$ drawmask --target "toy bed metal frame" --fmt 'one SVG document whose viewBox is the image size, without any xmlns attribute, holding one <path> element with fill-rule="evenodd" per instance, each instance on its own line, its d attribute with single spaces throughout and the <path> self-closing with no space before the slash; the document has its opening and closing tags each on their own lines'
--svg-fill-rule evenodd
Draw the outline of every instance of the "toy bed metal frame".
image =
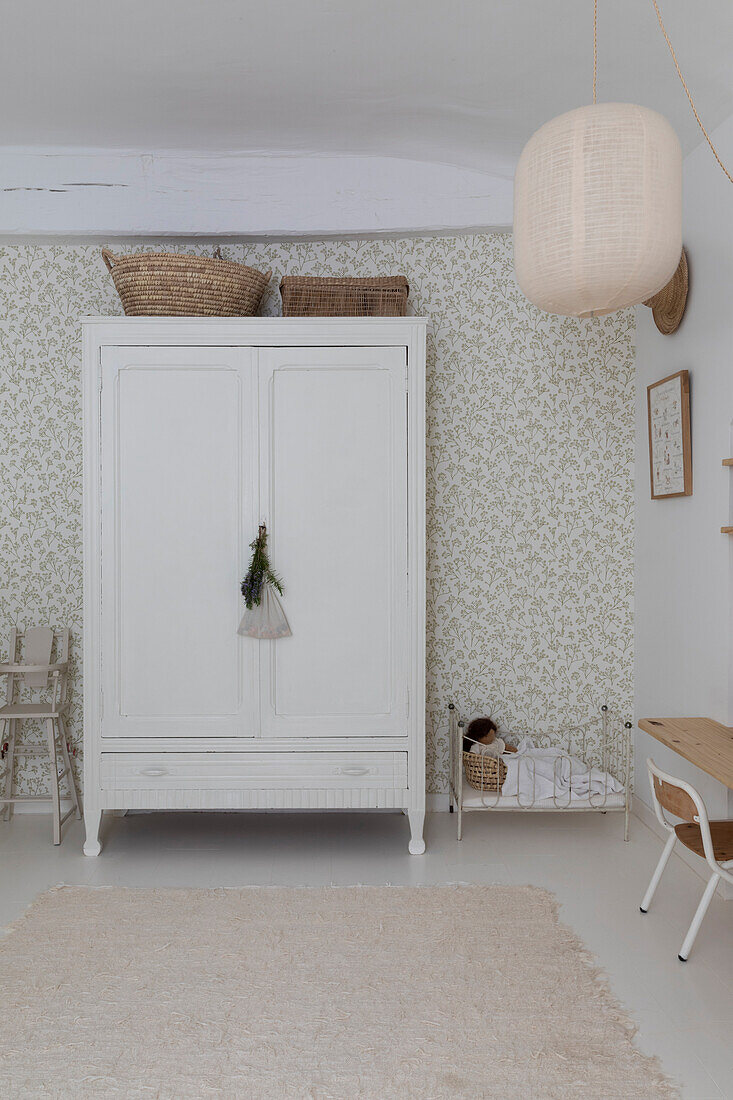
<svg viewBox="0 0 733 1100">
<path fill-rule="evenodd" d="M 562 737 L 556 733 L 535 735 L 540 748 L 561 748 L 567 755 L 583 764 L 582 774 L 587 774 L 595 766 L 622 785 L 622 792 L 610 792 L 607 784 L 602 792 L 580 797 L 555 793 L 552 798 L 536 798 L 534 792 L 536 777 L 533 772 L 533 797 L 527 800 L 525 795 L 503 796 L 500 789 L 493 791 L 480 791 L 469 785 L 465 777 L 463 761 L 463 741 L 465 734 L 465 723 L 452 702 L 449 706 L 450 768 L 450 812 L 457 811 L 457 840 L 462 838 L 462 814 L 476 810 L 550 812 L 624 812 L 624 840 L 628 841 L 631 798 L 631 721 L 612 723 L 608 705 L 601 706 L 602 735 L 599 748 L 593 749 L 592 760 L 588 752 L 587 727 L 570 727 Z M 571 760 L 570 777 L 577 774 Z M 467 794 L 471 803 L 466 804 Z"/>
</svg>

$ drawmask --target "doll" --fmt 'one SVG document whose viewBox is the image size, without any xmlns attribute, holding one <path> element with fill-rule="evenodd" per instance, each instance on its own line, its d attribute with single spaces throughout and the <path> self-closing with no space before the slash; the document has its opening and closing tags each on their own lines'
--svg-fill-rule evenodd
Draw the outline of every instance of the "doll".
<svg viewBox="0 0 733 1100">
<path fill-rule="evenodd" d="M 479 717 L 472 720 L 469 725 L 463 740 L 463 751 L 496 757 L 500 757 L 505 752 L 513 753 L 517 751 L 516 747 L 505 742 L 503 738 L 497 736 L 497 724 L 487 717 Z"/>
</svg>

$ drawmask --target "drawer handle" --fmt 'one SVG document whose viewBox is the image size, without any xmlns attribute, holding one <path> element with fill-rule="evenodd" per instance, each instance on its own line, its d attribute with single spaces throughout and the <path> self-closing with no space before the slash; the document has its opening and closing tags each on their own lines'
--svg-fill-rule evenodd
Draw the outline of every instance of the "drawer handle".
<svg viewBox="0 0 733 1100">
<path fill-rule="evenodd" d="M 168 769 L 161 767 L 148 767 L 140 769 L 140 774 L 153 777 L 162 776 L 168 774 Z"/>
<path fill-rule="evenodd" d="M 357 776 L 368 774 L 373 770 L 366 767 L 346 767 L 337 770 L 338 774 Z"/>
</svg>

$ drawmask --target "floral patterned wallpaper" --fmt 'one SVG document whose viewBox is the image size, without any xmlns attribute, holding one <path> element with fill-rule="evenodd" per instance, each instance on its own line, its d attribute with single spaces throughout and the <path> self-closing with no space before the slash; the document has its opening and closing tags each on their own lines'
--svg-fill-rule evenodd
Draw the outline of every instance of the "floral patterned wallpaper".
<svg viewBox="0 0 733 1100">
<path fill-rule="evenodd" d="M 281 274 L 405 274 L 411 283 L 410 311 L 430 318 L 428 379 L 428 791 L 444 791 L 447 779 L 447 702 L 454 701 L 463 714 L 486 709 L 508 730 L 523 732 L 581 726 L 596 737 L 598 708 L 603 701 L 625 717 L 631 713 L 633 689 L 633 373 L 634 319 L 631 311 L 596 319 L 576 320 L 542 314 L 521 295 L 514 281 L 511 236 L 499 233 L 389 240 L 317 241 L 224 246 L 224 256 L 274 270 L 263 312 L 278 314 Z M 81 762 L 81 633 L 82 625 L 80 316 L 121 313 L 119 300 L 95 245 L 19 245 L 0 249 L 0 629 L 45 622 L 73 628 L 71 735 Z M 29 760 L 17 772 L 22 793 L 39 793 L 46 784 L 41 760 Z M 211 244 L 166 244 L 156 247 L 211 254 Z"/>
</svg>

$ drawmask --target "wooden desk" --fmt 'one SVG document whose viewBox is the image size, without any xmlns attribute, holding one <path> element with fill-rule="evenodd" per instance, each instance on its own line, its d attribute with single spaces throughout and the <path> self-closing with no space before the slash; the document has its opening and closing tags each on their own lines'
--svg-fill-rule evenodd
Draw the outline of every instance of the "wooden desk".
<svg viewBox="0 0 733 1100">
<path fill-rule="evenodd" d="M 641 719 L 638 724 L 640 728 L 699 768 L 733 790 L 733 729 L 708 718 L 694 717 L 690 718 L 675 718 Z"/>
</svg>

